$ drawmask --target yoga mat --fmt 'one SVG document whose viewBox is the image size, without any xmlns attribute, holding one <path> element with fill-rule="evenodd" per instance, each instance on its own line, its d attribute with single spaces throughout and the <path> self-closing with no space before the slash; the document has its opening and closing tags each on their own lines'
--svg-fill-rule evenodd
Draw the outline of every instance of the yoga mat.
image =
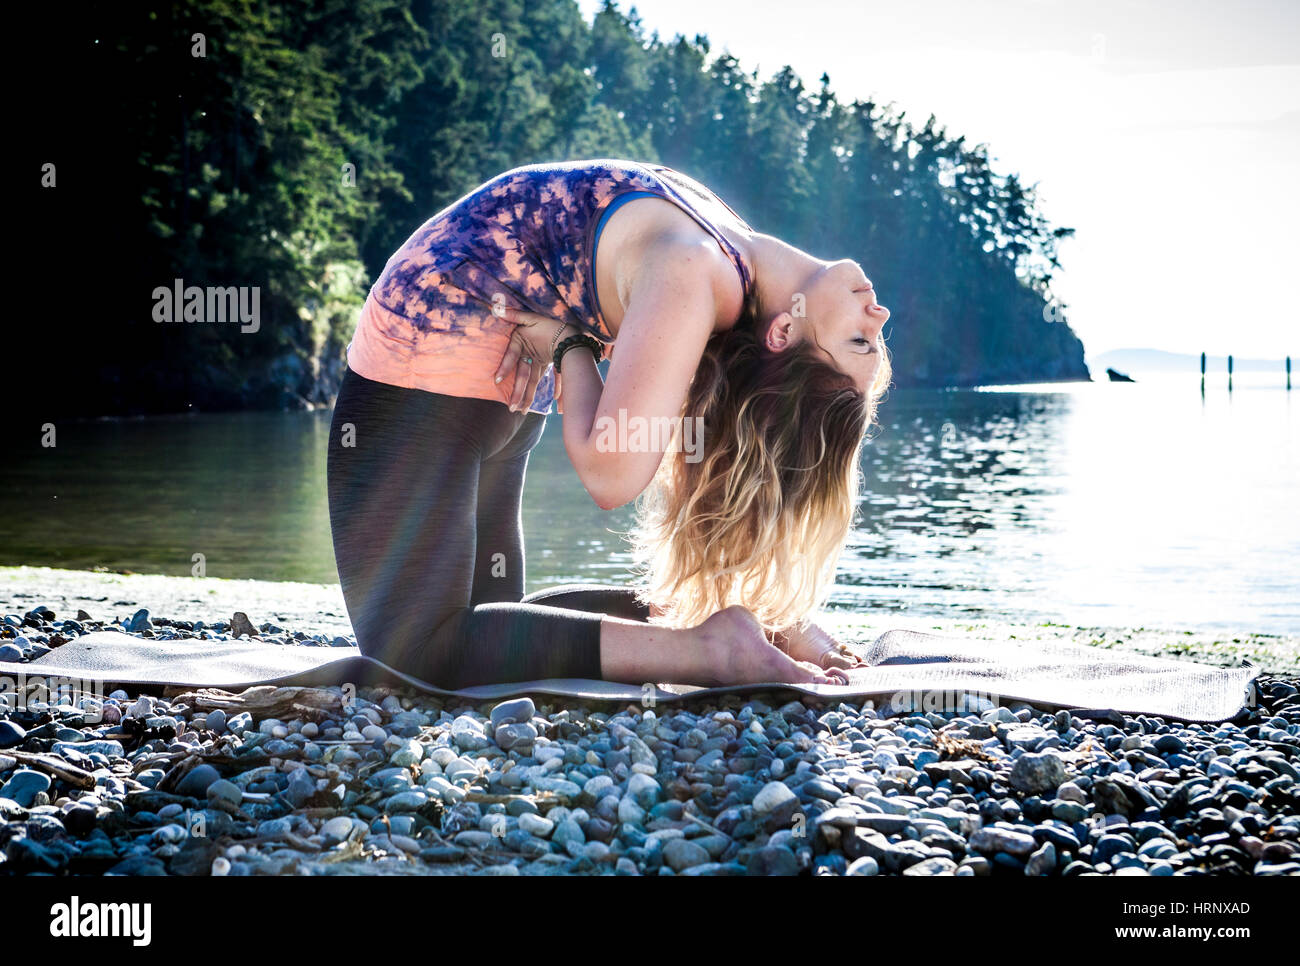
<svg viewBox="0 0 1300 966">
<path fill-rule="evenodd" d="M 1258 667 L 1246 660 L 1239 667 L 1224 668 L 1083 646 L 1037 641 L 1000 641 L 891 629 L 870 643 L 851 645 L 871 667 L 850 670 L 848 685 L 796 685 L 776 683 L 706 688 L 669 684 L 647 687 L 596 680 L 556 679 L 487 685 L 449 692 L 362 655 L 358 648 L 263 644 L 255 640 L 218 641 L 197 639 L 153 640 L 117 632 L 97 632 L 78 637 L 29 663 L 0 662 L 0 677 L 64 677 L 116 685 L 214 687 L 237 691 L 256 685 L 406 685 L 437 695 L 488 701 L 520 694 L 544 694 L 583 700 L 678 702 L 688 697 L 783 690 L 829 698 L 872 698 L 883 708 L 891 705 L 939 711 L 952 709 L 962 694 L 985 699 L 993 704 L 1012 699 L 1050 708 L 1147 714 L 1188 721 L 1222 721 L 1236 716 L 1253 699 Z"/>
</svg>

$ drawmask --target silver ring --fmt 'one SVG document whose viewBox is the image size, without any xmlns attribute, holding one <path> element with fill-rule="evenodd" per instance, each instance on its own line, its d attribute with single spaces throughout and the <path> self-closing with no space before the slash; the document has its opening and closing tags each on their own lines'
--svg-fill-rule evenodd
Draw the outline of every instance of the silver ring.
<svg viewBox="0 0 1300 966">
<path fill-rule="evenodd" d="M 524 355 L 523 360 L 526 364 L 532 365 L 534 361 L 532 358 L 533 357 L 525 356 Z"/>
</svg>

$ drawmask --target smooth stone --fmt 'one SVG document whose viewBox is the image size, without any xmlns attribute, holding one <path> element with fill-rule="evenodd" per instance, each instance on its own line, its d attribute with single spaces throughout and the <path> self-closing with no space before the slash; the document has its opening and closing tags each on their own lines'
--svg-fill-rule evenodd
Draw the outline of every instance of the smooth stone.
<svg viewBox="0 0 1300 966">
<path fill-rule="evenodd" d="M 850 829 L 858 826 L 859 820 L 863 815 L 861 811 L 846 807 L 833 807 L 816 816 L 816 823 L 820 826 L 829 826 L 844 829 Z"/>
<path fill-rule="evenodd" d="M 990 876 L 992 873 L 992 862 L 987 858 L 983 856 L 968 856 L 959 863 L 959 874 L 962 869 L 969 869 L 971 874 L 977 876 Z"/>
<path fill-rule="evenodd" d="M 489 715 L 492 728 L 494 732 L 503 725 L 511 723 L 529 723 L 536 714 L 535 704 L 530 697 L 522 697 L 501 702 L 492 708 Z"/>
<path fill-rule="evenodd" d="M 659 765 L 657 756 L 652 752 L 647 744 L 633 733 L 624 729 L 624 732 L 620 732 L 625 750 L 627 751 L 634 769 L 642 770 L 650 774 L 657 773 Z"/>
<path fill-rule="evenodd" d="M 109 739 L 86 741 L 56 741 L 51 747 L 53 753 L 65 756 L 69 753 L 86 755 L 99 754 L 109 758 L 121 758 L 125 756 L 124 748 L 120 742 Z"/>
<path fill-rule="evenodd" d="M 1009 749 L 1022 748 L 1027 752 L 1049 736 L 1042 728 L 1034 726 L 1025 726 L 1023 727 L 1014 727 L 1002 733 L 1003 741 Z"/>
<path fill-rule="evenodd" d="M 419 763 L 422 759 L 424 754 L 424 745 L 416 739 L 407 739 L 392 754 L 389 760 L 392 765 L 400 767 L 409 767 Z"/>
<path fill-rule="evenodd" d="M 818 799 L 833 803 L 846 794 L 832 782 L 819 778 L 813 778 L 802 785 L 800 790 L 801 797 Z"/>
<path fill-rule="evenodd" d="M 1153 745 L 1157 753 L 1164 755 L 1180 753 L 1185 750 L 1185 744 L 1178 736 L 1171 734 L 1163 734 L 1156 738 Z"/>
<path fill-rule="evenodd" d="M 176 793 L 183 796 L 198 798 L 206 798 L 207 788 L 222 777 L 216 768 L 203 762 L 193 768 L 180 780 L 176 787 Z"/>
<path fill-rule="evenodd" d="M 320 832 L 324 840 L 331 845 L 339 843 L 347 839 L 350 835 L 354 826 L 351 817 L 340 815 L 327 820 L 321 827 Z"/>
<path fill-rule="evenodd" d="M 999 706 L 986 711 L 980 716 L 985 723 L 1009 723 L 1018 722 L 1019 720 L 1011 710 L 1003 706 Z"/>
<path fill-rule="evenodd" d="M 1030 856 L 1025 868 L 1025 876 L 1039 876 L 1046 875 L 1054 871 L 1057 865 L 1057 855 L 1055 847 L 1051 841 L 1047 841 Z"/>
<path fill-rule="evenodd" d="M 847 869 L 846 875 L 853 876 L 876 876 L 879 872 L 879 864 L 875 858 L 868 856 L 863 856 L 850 863 Z"/>
<path fill-rule="evenodd" d="M 84 836 L 89 834 L 95 826 L 97 815 L 97 807 L 84 802 L 79 802 L 74 804 L 64 813 L 63 820 L 64 825 L 68 832 L 77 836 Z"/>
<path fill-rule="evenodd" d="M 139 633 L 147 629 L 152 629 L 153 625 L 150 619 L 150 611 L 145 608 L 138 609 L 124 626 L 125 630 L 129 633 Z"/>
<path fill-rule="evenodd" d="M 706 849 L 692 841 L 684 838 L 674 838 L 667 842 L 663 849 L 663 857 L 665 862 L 675 871 L 679 872 L 695 866 L 705 865 L 711 861 L 711 857 Z"/>
<path fill-rule="evenodd" d="M 7 798 L 26 808 L 31 808 L 38 793 L 50 791 L 51 779 L 43 773 L 28 769 L 19 769 L 13 773 L 0 789 L 0 798 Z"/>
<path fill-rule="evenodd" d="M 793 876 L 798 874 L 799 866 L 797 858 L 791 849 L 779 846 L 768 846 L 754 851 L 747 864 L 747 874 L 753 876 Z"/>
<path fill-rule="evenodd" d="M 958 867 L 957 863 L 951 859 L 939 857 L 930 857 L 922 860 L 905 868 L 901 874 L 905 876 L 935 876 L 954 875 Z"/>
<path fill-rule="evenodd" d="M 1149 857 L 1153 859 L 1161 860 L 1170 858 L 1178 852 L 1177 846 L 1169 840 L 1160 838 L 1154 838 L 1147 841 L 1138 848 L 1138 857 Z"/>
<path fill-rule="evenodd" d="M 1067 780 L 1068 776 L 1064 762 L 1059 755 L 1049 751 L 1040 753 L 1026 752 L 1019 757 L 1013 766 L 1009 779 L 1010 784 L 1013 788 L 1031 795 L 1040 795 L 1054 790 Z"/>
<path fill-rule="evenodd" d="M 863 798 L 868 804 L 875 806 L 885 813 L 893 815 L 909 816 L 915 807 L 906 802 L 893 798 L 880 795 L 870 794 Z"/>
<path fill-rule="evenodd" d="M 1131 827 L 1131 831 L 1139 844 L 1147 842 L 1153 839 L 1159 838 L 1172 840 L 1174 837 L 1172 832 L 1162 824 L 1155 822 L 1136 822 Z"/>
<path fill-rule="evenodd" d="M 1118 781 L 1109 777 L 1103 777 L 1095 782 L 1092 789 L 1093 800 L 1098 810 L 1105 814 L 1118 814 L 1127 817 L 1133 815 L 1135 810 L 1124 790 L 1123 785 Z"/>
<path fill-rule="evenodd" d="M 633 773 L 628 779 L 627 792 L 639 806 L 647 810 L 654 808 L 660 797 L 662 792 L 659 782 L 651 776 L 641 773 Z"/>
<path fill-rule="evenodd" d="M 918 813 L 920 818 L 934 819 L 944 823 L 951 831 L 960 831 L 963 823 L 968 817 L 966 813 L 951 808 L 939 807 L 922 809 Z"/>
<path fill-rule="evenodd" d="M 1059 851 L 1077 852 L 1081 846 L 1079 839 L 1070 829 L 1058 824 L 1045 824 L 1034 827 L 1033 833 L 1037 841 L 1051 842 Z"/>
<path fill-rule="evenodd" d="M 1091 861 L 1095 864 L 1110 861 L 1114 856 L 1124 853 L 1133 853 L 1135 849 L 1134 841 L 1128 836 L 1116 834 L 1105 834 L 1094 844 Z"/>
<path fill-rule="evenodd" d="M 391 812 L 408 811 L 418 811 L 428 804 L 429 798 L 425 792 L 416 790 L 399 792 L 389 797 L 384 803 L 387 810 Z"/>
<path fill-rule="evenodd" d="M 847 871 L 847 861 L 843 855 L 836 853 L 830 853 L 824 855 L 816 856 L 813 867 L 813 875 L 844 875 Z"/>
<path fill-rule="evenodd" d="M 1088 816 L 1088 811 L 1086 807 L 1076 802 L 1070 801 L 1057 801 L 1052 806 L 1051 814 L 1055 818 L 1071 824 L 1084 821 Z"/>
<path fill-rule="evenodd" d="M 241 804 L 243 793 L 241 789 L 231 781 L 224 779 L 219 779 L 208 786 L 205 791 L 206 798 L 209 802 L 216 803 L 220 802 L 233 808 L 238 808 Z"/>
<path fill-rule="evenodd" d="M 504 751 L 515 751 L 526 754 L 531 751 L 538 737 L 538 731 L 532 724 L 525 722 L 516 723 L 512 722 L 497 727 L 494 732 L 495 743 Z"/>
<path fill-rule="evenodd" d="M 303 808 L 317 792 L 315 779 L 307 772 L 306 768 L 298 768 L 292 772 L 284 794 L 294 808 Z"/>
<path fill-rule="evenodd" d="M 518 816 L 518 824 L 520 829 L 539 838 L 547 838 L 555 828 L 555 823 L 550 819 L 535 813 L 526 812 Z"/>
<path fill-rule="evenodd" d="M 450 731 L 452 741 L 463 751 L 478 751 L 483 750 L 490 746 L 492 742 L 485 733 L 482 723 L 467 715 L 462 715 L 454 719 Z"/>
<path fill-rule="evenodd" d="M 27 735 L 26 730 L 14 722 L 6 719 L 0 721 L 0 748 L 6 748 L 15 747 L 23 743 Z"/>
<path fill-rule="evenodd" d="M 256 833 L 259 837 L 264 837 L 273 839 L 280 838 L 292 833 L 293 821 L 289 816 L 261 821 L 257 826 Z"/>
<path fill-rule="evenodd" d="M 913 824 L 912 820 L 905 816 L 881 814 L 862 814 L 857 816 L 856 826 L 887 834 L 901 833 L 905 829 Z"/>
<path fill-rule="evenodd" d="M 455 758 L 444 768 L 444 777 L 449 782 L 472 781 L 478 777 L 479 773 L 478 766 L 471 760 L 463 758 Z"/>
<path fill-rule="evenodd" d="M 646 812 L 629 796 L 624 796 L 619 803 L 616 816 L 620 823 L 636 826 L 644 824 L 646 817 Z"/>
<path fill-rule="evenodd" d="M 1036 843 L 1032 835 L 996 827 L 984 827 L 974 831 L 969 838 L 970 847 L 980 853 L 993 853 L 1004 852 L 1014 856 L 1027 856 L 1035 850 Z"/>
<path fill-rule="evenodd" d="M 798 798 L 792 790 L 782 782 L 773 781 L 766 784 L 755 796 L 751 804 L 755 814 L 759 816 L 764 816 L 775 811 L 780 808 L 798 804 Z"/>
<path fill-rule="evenodd" d="M 586 837 L 579 823 L 570 817 L 557 824 L 552 834 L 551 839 L 555 844 L 563 848 L 571 842 L 581 846 L 586 843 Z"/>
<path fill-rule="evenodd" d="M 456 834 L 453 838 L 453 843 L 457 846 L 463 848 L 488 848 L 494 839 L 490 833 L 479 830 L 465 830 Z"/>
<path fill-rule="evenodd" d="M 1078 785 L 1072 781 L 1067 781 L 1059 786 L 1056 791 L 1057 800 L 1082 804 L 1086 804 L 1087 800 L 1086 792 Z"/>
</svg>

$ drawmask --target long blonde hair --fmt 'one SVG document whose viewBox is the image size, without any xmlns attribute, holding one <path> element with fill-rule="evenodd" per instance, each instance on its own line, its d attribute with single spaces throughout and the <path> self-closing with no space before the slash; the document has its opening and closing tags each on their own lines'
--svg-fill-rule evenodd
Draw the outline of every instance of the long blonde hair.
<svg viewBox="0 0 1300 966">
<path fill-rule="evenodd" d="M 859 448 L 892 375 L 889 356 L 881 341 L 881 364 L 869 392 L 863 395 L 851 379 L 820 358 L 816 347 L 804 341 L 776 354 L 765 348 L 757 332 L 756 314 L 747 313 L 733 328 L 710 338 L 690 388 L 682 416 L 702 419 L 701 451 L 687 461 L 679 430 L 651 485 L 639 502 L 632 537 L 633 554 L 642 577 L 638 597 L 658 610 L 655 622 L 690 627 L 727 605 L 740 604 L 750 609 L 769 633 L 802 624 L 823 601 L 833 581 L 835 565 L 849 534 L 860 491 Z"/>
</svg>

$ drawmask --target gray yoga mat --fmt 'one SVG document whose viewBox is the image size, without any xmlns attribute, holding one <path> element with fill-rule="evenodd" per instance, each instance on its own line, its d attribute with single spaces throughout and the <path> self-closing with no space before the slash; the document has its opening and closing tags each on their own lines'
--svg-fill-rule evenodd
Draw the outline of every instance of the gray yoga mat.
<svg viewBox="0 0 1300 966">
<path fill-rule="evenodd" d="M 81 636 L 28 663 L 0 662 L 0 677 L 64 677 L 116 685 L 214 687 L 237 691 L 256 685 L 405 684 L 429 693 L 482 701 L 526 693 L 594 700 L 671 703 L 690 697 L 782 690 L 831 698 L 872 698 L 881 709 L 890 706 L 939 711 L 1016 700 L 1044 707 L 1141 713 L 1189 721 L 1221 721 L 1236 716 L 1253 698 L 1253 682 L 1260 670 L 1250 662 L 1226 668 L 1080 646 L 1041 642 L 999 641 L 891 629 L 871 643 L 852 645 L 871 667 L 850 670 L 848 686 L 769 684 L 706 688 L 667 684 L 651 687 L 581 679 L 557 679 L 489 685 L 453 691 L 439 688 L 361 654 L 358 648 L 266 644 L 253 640 L 217 641 L 196 639 L 152 640 L 117 632 L 97 632 Z"/>
</svg>

